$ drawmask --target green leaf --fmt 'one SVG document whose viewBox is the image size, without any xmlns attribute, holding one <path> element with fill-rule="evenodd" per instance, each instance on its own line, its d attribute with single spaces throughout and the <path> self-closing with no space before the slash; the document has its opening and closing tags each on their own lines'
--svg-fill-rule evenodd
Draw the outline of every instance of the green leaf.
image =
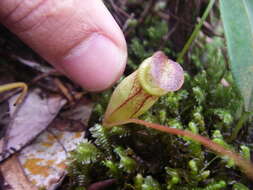
<svg viewBox="0 0 253 190">
<path fill-rule="evenodd" d="M 245 111 L 252 111 L 253 105 L 252 97 L 253 93 L 253 0 L 220 0 L 221 10 L 221 14 L 224 26 L 227 43 L 228 51 L 231 62 L 231 66 L 234 77 L 245 103 Z"/>
</svg>

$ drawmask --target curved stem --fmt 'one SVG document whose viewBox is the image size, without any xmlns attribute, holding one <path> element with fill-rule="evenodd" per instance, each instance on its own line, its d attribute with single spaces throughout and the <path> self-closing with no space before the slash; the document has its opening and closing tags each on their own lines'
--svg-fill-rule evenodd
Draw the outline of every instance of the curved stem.
<svg viewBox="0 0 253 190">
<path fill-rule="evenodd" d="M 18 97 L 15 103 L 15 105 L 20 104 L 23 100 L 26 94 L 27 94 L 28 88 L 26 84 L 21 82 L 15 82 L 17 83 L 12 83 L 4 85 L 1 85 L 0 88 L 0 93 L 3 92 L 11 90 L 17 88 L 21 88 L 22 90 L 21 94 Z"/>
<path fill-rule="evenodd" d="M 177 61 L 179 64 L 182 60 L 186 52 L 187 52 L 191 45 L 193 41 L 194 41 L 198 34 L 207 17 L 215 2 L 215 0 L 210 0 L 208 5 L 202 17 L 201 18 L 200 22 L 196 25 L 193 32 L 183 48 L 183 49 L 180 53 L 177 59 Z"/>
<path fill-rule="evenodd" d="M 146 126 L 146 127 L 154 129 L 171 134 L 179 135 L 183 136 L 188 137 L 200 143 L 206 147 L 212 150 L 221 155 L 226 156 L 233 159 L 235 162 L 249 178 L 253 180 L 253 164 L 249 161 L 244 159 L 239 155 L 234 152 L 231 151 L 226 149 L 220 145 L 207 138 L 190 132 L 185 130 L 182 130 L 161 125 L 147 122 L 142 120 L 136 119 L 130 119 L 126 122 L 130 123 L 134 123 Z"/>
</svg>

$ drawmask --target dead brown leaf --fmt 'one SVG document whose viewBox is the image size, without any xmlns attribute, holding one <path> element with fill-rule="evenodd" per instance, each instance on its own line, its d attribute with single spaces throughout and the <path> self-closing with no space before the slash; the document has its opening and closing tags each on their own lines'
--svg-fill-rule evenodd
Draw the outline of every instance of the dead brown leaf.
<svg viewBox="0 0 253 190">
<path fill-rule="evenodd" d="M 13 156 L 1 164 L 0 167 L 1 172 L 4 179 L 5 180 L 4 183 L 6 183 L 6 189 L 4 189 L 2 190 L 10 189 L 10 188 L 14 190 L 37 190 L 37 188 L 29 181 L 24 173 L 23 169 L 20 164 L 18 159 L 17 159 L 16 155 L 13 155 Z"/>
<path fill-rule="evenodd" d="M 66 102 L 61 96 L 57 95 L 53 95 L 43 94 L 40 89 L 35 89 L 30 91 L 22 105 L 18 109 L 14 105 L 15 100 L 16 102 L 16 97 L 12 97 L 9 101 L 9 106 L 11 118 L 12 118 L 7 128 L 3 138 L 0 141 L 2 141 L 2 147 L 0 153 L 0 161 L 6 158 L 12 154 L 18 151 L 33 140 L 36 137 L 44 130 L 45 130 L 58 113 L 59 111 Z"/>
<path fill-rule="evenodd" d="M 90 118 L 92 112 L 93 104 L 91 101 L 85 98 L 82 98 L 81 100 L 77 102 L 74 106 L 71 107 L 67 110 L 60 113 L 54 120 L 51 125 L 55 128 L 61 131 L 66 131 L 75 132 L 82 131 L 88 126 L 88 122 Z"/>
</svg>

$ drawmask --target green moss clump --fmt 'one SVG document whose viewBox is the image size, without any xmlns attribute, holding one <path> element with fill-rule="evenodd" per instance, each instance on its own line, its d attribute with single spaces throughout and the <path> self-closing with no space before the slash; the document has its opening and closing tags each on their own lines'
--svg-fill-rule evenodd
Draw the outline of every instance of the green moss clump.
<svg viewBox="0 0 253 190">
<path fill-rule="evenodd" d="M 233 160 L 226 157 L 219 157 L 207 150 L 198 143 L 189 139 L 162 133 L 157 131 L 133 124 L 125 126 L 116 126 L 111 129 L 106 128 L 94 122 L 101 120 L 111 90 L 103 94 L 105 95 L 100 97 L 100 101 L 95 107 L 91 124 L 94 125 L 90 130 L 91 135 L 90 140 L 80 144 L 76 151 L 72 155 L 69 175 L 71 179 L 73 187 L 87 186 L 93 182 L 101 181 L 112 178 L 117 179 L 117 183 L 112 186 L 111 189 L 162 190 L 184 189 L 199 190 L 215 190 L 231 188 L 234 181 L 240 181 L 246 185 L 249 183 L 245 176 L 238 179 L 236 175 L 243 175 L 239 169 L 235 167 Z M 242 101 L 235 87 L 229 71 L 224 66 L 225 60 L 222 56 L 216 61 L 212 61 L 214 56 L 216 56 L 220 50 L 221 46 L 216 44 L 222 39 L 214 38 L 212 43 L 207 44 L 202 50 L 202 54 L 199 50 L 193 50 L 194 55 L 202 59 L 202 66 L 195 66 L 196 74 L 185 73 L 186 80 L 182 90 L 163 96 L 155 105 L 151 110 L 140 117 L 145 120 L 163 124 L 173 127 L 187 130 L 210 138 L 224 147 L 238 151 L 246 158 L 250 158 L 250 148 L 245 145 L 241 146 L 240 142 L 236 141 L 230 142 L 227 140 L 231 134 L 238 120 L 243 113 L 237 111 L 242 105 Z M 225 85 L 220 81 L 224 80 L 230 85 Z M 239 185 L 233 185 L 234 190 Z M 204 56 L 208 53 L 208 57 Z M 215 70 L 219 71 L 219 75 Z"/>
<path fill-rule="evenodd" d="M 99 95 L 93 95 L 93 99 L 97 102 L 91 119 L 88 140 L 79 145 L 70 158 L 71 163 L 69 169 L 69 189 L 86 188 L 92 183 L 109 179 L 116 179 L 116 183 L 105 189 L 122 190 L 200 190 L 249 189 L 250 182 L 230 158 L 217 156 L 193 140 L 163 133 L 134 124 L 130 124 L 123 126 L 118 126 L 108 129 L 100 125 L 105 110 L 111 94 L 113 90 L 111 89 Z M 142 120 L 158 123 L 172 127 L 187 130 L 207 137 L 227 148 L 240 152 L 243 157 L 250 160 L 250 151 L 252 140 L 245 141 L 248 134 L 246 130 L 236 136 L 236 140 L 230 138 L 238 124 L 243 114 L 243 102 L 236 88 L 224 54 L 224 40 L 218 37 L 209 38 L 202 33 L 197 41 L 198 46 L 194 46 L 189 57 L 191 65 L 182 65 L 186 69 L 184 87 L 177 92 L 170 93 L 162 97 L 148 112 L 141 116 Z M 129 59 L 126 74 L 131 73 L 143 59 L 151 55 L 154 51 L 161 49 L 172 58 L 176 55 L 170 48 L 170 41 L 161 42 L 169 30 L 168 24 L 156 16 L 147 16 L 141 27 L 137 27 L 129 36 L 128 40 L 129 50 Z M 244 119 L 242 125 L 248 123 L 248 119 Z"/>
</svg>

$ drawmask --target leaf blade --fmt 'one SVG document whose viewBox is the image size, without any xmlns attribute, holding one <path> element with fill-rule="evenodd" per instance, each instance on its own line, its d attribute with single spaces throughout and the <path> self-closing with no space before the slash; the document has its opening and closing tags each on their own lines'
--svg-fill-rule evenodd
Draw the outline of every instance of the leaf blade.
<svg viewBox="0 0 253 190">
<path fill-rule="evenodd" d="M 244 99 L 245 109 L 247 111 L 253 111 L 253 104 L 252 100 L 253 94 L 253 36 L 253 1 L 247 0 L 229 0 L 231 1 L 224 0 L 220 0 L 221 15 L 222 17 L 227 43 L 228 52 L 231 63 L 232 72 L 239 89 Z"/>
</svg>

